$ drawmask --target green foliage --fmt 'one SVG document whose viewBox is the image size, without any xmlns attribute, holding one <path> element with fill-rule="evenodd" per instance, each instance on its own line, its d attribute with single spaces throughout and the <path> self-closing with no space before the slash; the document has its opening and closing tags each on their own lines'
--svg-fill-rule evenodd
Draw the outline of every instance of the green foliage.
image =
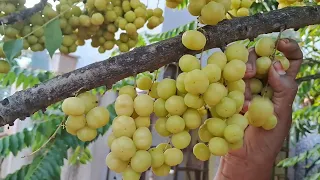
<svg viewBox="0 0 320 180">
<path fill-rule="evenodd" d="M 10 152 L 15 156 L 16 156 L 18 152 L 22 150 L 23 148 L 31 146 L 32 142 L 32 138 L 33 134 L 32 130 L 28 129 L 24 129 L 23 131 L 9 136 L 3 137 L 5 138 L 0 139 L 0 157 L 5 157 L 10 154 Z"/>
<path fill-rule="evenodd" d="M 107 90 L 106 86 L 102 86 L 91 90 L 91 93 L 95 94 L 93 95 L 100 94 L 101 95 L 105 93 Z"/>
<path fill-rule="evenodd" d="M 74 165 L 79 163 L 84 164 L 85 164 L 90 161 L 92 160 L 92 156 L 90 150 L 86 147 L 84 148 L 80 146 L 78 146 L 75 150 L 71 157 L 69 159 L 69 164 Z"/>
<path fill-rule="evenodd" d="M 181 10 L 185 9 L 186 8 L 187 8 L 189 1 L 190 0 L 183 0 L 182 3 L 179 4 L 176 9 Z"/>
<path fill-rule="evenodd" d="M 305 180 L 319 180 L 320 178 L 320 173 L 316 173 L 312 175 L 305 178 Z"/>
<path fill-rule="evenodd" d="M 277 166 L 282 167 L 289 167 L 294 165 L 301 161 L 306 160 L 304 159 L 309 158 L 315 156 L 316 156 L 320 157 L 320 144 L 315 145 L 312 149 L 311 149 L 304 152 L 296 156 L 289 158 L 287 158 L 281 161 L 277 164 Z"/>
<path fill-rule="evenodd" d="M 65 129 L 59 129 L 56 134 L 55 137 L 48 140 L 54 133 L 65 117 L 58 112 L 53 112 L 58 110 L 61 104 L 57 103 L 48 108 L 47 112 L 44 113 L 40 112 L 35 113 L 32 117 L 35 122 L 35 126 L 29 130 L 25 129 L 22 133 L 25 135 L 18 133 L 11 136 L 15 138 L 6 137 L 1 140 L 0 139 L 1 155 L 4 148 L 7 156 L 8 152 L 17 152 L 23 148 L 19 147 L 33 146 L 33 151 L 37 151 L 31 164 L 24 166 L 15 172 L 7 176 L 4 180 L 14 180 L 18 179 L 31 180 L 56 180 L 60 179 L 61 168 L 64 164 L 64 159 L 69 159 L 70 164 L 80 163 L 85 164 L 93 159 L 90 152 L 87 148 L 88 145 L 107 132 L 112 123 L 112 122 L 116 115 L 114 107 L 114 103 L 109 105 L 107 108 L 110 114 L 110 120 L 107 126 L 98 129 L 98 136 L 91 142 L 82 142 L 77 137 L 67 133 Z M 71 148 L 75 151 L 69 158 L 66 151 Z M 11 143 L 15 143 L 15 145 L 11 147 Z"/>
<path fill-rule="evenodd" d="M 22 89 L 24 89 L 28 88 L 52 78 L 53 77 L 54 77 L 53 73 L 52 73 L 48 71 L 36 70 L 22 69 L 18 67 L 13 67 L 9 73 L 7 74 L 0 74 L 0 82 L 4 87 L 8 86 L 12 86 L 15 82 L 16 83 L 15 86 L 17 88 L 22 85 Z"/>
<path fill-rule="evenodd" d="M 272 10 L 276 10 L 278 6 L 278 2 L 275 0 L 269 0 L 267 1 L 263 0 L 258 2 L 257 1 L 253 3 L 250 9 L 250 14 L 262 13 L 263 12 L 268 12 Z"/>
<path fill-rule="evenodd" d="M 12 61 L 14 57 L 20 53 L 23 48 L 23 39 L 19 38 L 20 39 L 11 40 L 4 42 L 3 46 L 3 50 L 6 56 L 9 61 Z"/>
<path fill-rule="evenodd" d="M 171 30 L 167 32 L 158 34 L 148 34 L 146 33 L 145 35 L 148 39 L 150 43 L 158 42 L 164 40 L 174 37 L 188 30 L 193 30 L 197 28 L 197 23 L 194 21 L 193 21 L 189 23 L 179 27 Z"/>
<path fill-rule="evenodd" d="M 61 46 L 63 39 L 62 32 L 60 26 L 60 20 L 57 18 L 46 25 L 44 32 L 45 40 L 45 46 L 49 53 L 50 57 L 52 57 L 56 50 Z"/>
</svg>

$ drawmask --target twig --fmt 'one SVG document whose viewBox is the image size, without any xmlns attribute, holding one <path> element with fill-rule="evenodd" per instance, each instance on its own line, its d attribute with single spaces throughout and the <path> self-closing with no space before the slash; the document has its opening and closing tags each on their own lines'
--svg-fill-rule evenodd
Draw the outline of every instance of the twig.
<svg viewBox="0 0 320 180">
<path fill-rule="evenodd" d="M 0 23 L 3 24 L 13 24 L 17 22 L 21 22 L 29 18 L 34 14 L 38 12 L 43 10 L 43 9 L 47 3 L 47 0 L 41 0 L 40 2 L 31 8 L 28 8 L 21 11 L 20 12 L 12 13 L 10 15 L 0 18 Z"/>
<path fill-rule="evenodd" d="M 63 122 L 61 122 L 58 127 L 55 131 L 43 145 L 35 151 L 28 155 L 21 157 L 24 158 L 29 157 L 38 152 L 48 144 L 51 140 L 55 138 L 55 136 L 58 132 L 59 130 L 62 126 Z"/>
<path fill-rule="evenodd" d="M 314 160 L 312 164 L 307 168 L 306 169 L 306 173 L 307 175 L 310 171 L 311 170 L 317 165 L 318 161 L 320 161 L 320 157 L 319 157 L 315 160 Z"/>
<path fill-rule="evenodd" d="M 155 70 L 155 76 L 153 80 L 152 85 L 156 80 L 157 82 L 158 74 L 158 70 Z"/>
<path fill-rule="evenodd" d="M 175 79 L 177 79 L 177 77 L 178 77 L 180 73 L 179 72 L 180 69 L 178 64 L 174 64 L 176 65 L 176 70 Z"/>
<path fill-rule="evenodd" d="M 272 63 L 274 63 L 275 57 L 277 50 L 280 38 L 281 38 L 281 35 L 285 28 L 281 27 L 280 31 L 277 38 L 273 54 L 271 56 Z M 267 80 L 265 87 L 265 92 L 267 91 L 267 86 L 268 88 L 269 84 Z M 265 94 L 264 92 L 263 97 L 264 97 L 266 93 Z"/>
<path fill-rule="evenodd" d="M 320 73 L 317 74 L 306 76 L 296 79 L 296 82 L 299 84 L 305 81 L 307 81 L 315 79 L 320 79 Z"/>
<path fill-rule="evenodd" d="M 137 88 L 137 73 L 134 72 L 133 74 L 134 80 L 134 88 Z"/>
<path fill-rule="evenodd" d="M 307 61 L 308 61 L 312 63 L 320 64 L 320 61 L 318 60 L 313 59 L 311 58 L 307 58 L 302 61 Z M 306 62 L 306 63 L 307 63 L 308 62 Z"/>
<path fill-rule="evenodd" d="M 151 88 L 152 88 L 152 87 L 157 79 L 158 71 L 159 70 L 156 70 L 154 71 L 155 75 L 152 80 Z M 150 89 L 149 89 L 147 94 L 149 95 L 151 91 L 152 90 Z"/>
<path fill-rule="evenodd" d="M 232 19 L 236 17 L 229 12 L 227 12 Z"/>
<path fill-rule="evenodd" d="M 279 41 L 281 37 L 281 35 L 284 30 L 284 28 L 281 28 L 277 38 L 276 43 L 273 54 L 272 53 L 271 60 L 274 61 L 277 50 L 279 43 Z"/>
<path fill-rule="evenodd" d="M 25 38 L 31 35 L 36 31 L 44 27 L 53 21 L 61 16 L 65 13 L 71 10 L 71 8 L 68 9 L 62 12 L 58 15 L 51 19 L 41 26 L 35 29 L 23 37 L 24 38 Z"/>
<path fill-rule="evenodd" d="M 74 95 L 76 98 L 79 94 L 84 88 L 85 87 L 81 87 L 80 89 L 75 92 L 74 91 Z"/>
<path fill-rule="evenodd" d="M 202 69 L 202 60 L 204 49 L 203 47 L 202 50 L 199 60 L 200 58 L 200 69 Z"/>
</svg>

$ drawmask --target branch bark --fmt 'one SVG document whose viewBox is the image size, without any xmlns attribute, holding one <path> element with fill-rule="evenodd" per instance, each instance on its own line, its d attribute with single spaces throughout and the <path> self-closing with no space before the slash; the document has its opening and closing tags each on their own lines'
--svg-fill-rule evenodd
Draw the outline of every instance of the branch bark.
<svg viewBox="0 0 320 180">
<path fill-rule="evenodd" d="M 299 84 L 305 81 L 308 81 L 316 79 L 320 79 L 320 73 L 316 74 L 303 77 L 296 79 L 296 82 Z"/>
<path fill-rule="evenodd" d="M 31 8 L 28 8 L 21 11 L 15 13 L 11 13 L 10 15 L 0 18 L 0 25 L 3 24 L 14 24 L 14 23 L 23 21 L 29 18 L 34 14 L 38 12 L 43 10 L 43 9 L 47 3 L 47 0 L 41 0 L 40 2 Z"/>
<path fill-rule="evenodd" d="M 110 88 L 116 82 L 122 79 L 144 71 L 152 71 L 172 62 L 178 61 L 181 56 L 188 53 L 193 54 L 201 53 L 198 51 L 191 51 L 185 48 L 181 42 L 181 35 L 147 46 L 134 49 L 130 52 L 119 55 L 108 59 L 104 61 L 94 63 L 87 66 L 54 78 L 46 82 L 33 87 L 16 93 L 0 102 L 0 126 L 7 124 L 12 124 L 18 118 L 23 119 L 31 114 L 52 104 L 71 96 L 81 89 L 81 92 L 105 85 Z M 299 28 L 315 24 L 320 24 L 320 6 L 307 6 L 305 7 L 292 7 L 261 14 L 257 14 L 252 16 L 236 18 L 231 20 L 225 20 L 214 26 L 206 26 L 202 28 L 207 39 L 205 50 L 217 47 L 225 47 L 228 43 L 249 38 L 253 39 L 261 34 L 276 32 L 283 28 Z"/>
</svg>

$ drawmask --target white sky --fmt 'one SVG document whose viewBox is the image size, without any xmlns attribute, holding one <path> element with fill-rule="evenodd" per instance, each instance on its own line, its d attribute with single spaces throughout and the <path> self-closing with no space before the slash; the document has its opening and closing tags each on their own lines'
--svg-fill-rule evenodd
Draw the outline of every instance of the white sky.
<svg viewBox="0 0 320 180">
<path fill-rule="evenodd" d="M 147 4 L 147 1 L 148 1 L 148 7 L 153 8 L 157 6 L 158 1 L 156 0 L 142 0 L 140 1 L 143 2 L 145 4 Z M 35 4 L 40 2 L 40 0 L 26 0 L 26 2 L 25 6 L 27 7 L 31 7 Z M 160 5 L 163 4 L 161 1 L 164 1 L 162 0 L 158 0 L 161 2 L 159 3 Z M 49 0 L 50 3 L 53 3 L 53 0 Z"/>
</svg>

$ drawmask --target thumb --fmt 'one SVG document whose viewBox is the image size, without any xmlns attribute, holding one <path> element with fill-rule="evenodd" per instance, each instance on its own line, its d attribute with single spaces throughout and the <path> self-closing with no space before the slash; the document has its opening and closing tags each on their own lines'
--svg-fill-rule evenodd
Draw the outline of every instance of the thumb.
<svg viewBox="0 0 320 180">
<path fill-rule="evenodd" d="M 268 78 L 268 82 L 269 84 L 272 88 L 274 92 L 275 93 L 284 91 L 286 88 L 286 73 L 280 62 L 281 61 L 275 61 L 269 69 Z"/>
<path fill-rule="evenodd" d="M 280 106 L 286 104 L 292 104 L 294 100 L 298 87 L 298 86 L 294 79 L 290 78 L 290 76 L 288 76 L 284 70 L 280 61 L 275 61 L 269 69 L 268 78 L 268 82 L 271 87 L 273 90 L 273 103 Z"/>
</svg>

